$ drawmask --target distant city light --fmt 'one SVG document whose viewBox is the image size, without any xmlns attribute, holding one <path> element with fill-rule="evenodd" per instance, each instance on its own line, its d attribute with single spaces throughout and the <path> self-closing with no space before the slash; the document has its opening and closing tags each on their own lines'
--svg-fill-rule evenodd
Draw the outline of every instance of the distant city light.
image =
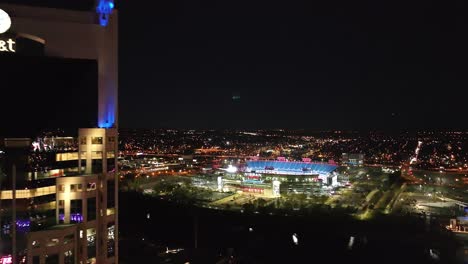
<svg viewBox="0 0 468 264">
<path fill-rule="evenodd" d="M 293 243 L 296 245 L 300 244 L 299 243 L 298 237 L 296 233 L 295 232 L 292 236 Z"/>
<path fill-rule="evenodd" d="M 8 256 L 2 256 L 0 259 L 0 264 L 11 264 L 12 262 L 12 256 L 10 255 L 6 255 Z"/>
<path fill-rule="evenodd" d="M 225 170 L 229 173 L 236 173 L 238 171 L 237 167 L 230 165 L 227 166 L 229 167 Z"/>
<path fill-rule="evenodd" d="M 351 250 L 354 244 L 355 238 L 352 236 L 351 235 L 348 243 L 348 249 Z"/>
</svg>

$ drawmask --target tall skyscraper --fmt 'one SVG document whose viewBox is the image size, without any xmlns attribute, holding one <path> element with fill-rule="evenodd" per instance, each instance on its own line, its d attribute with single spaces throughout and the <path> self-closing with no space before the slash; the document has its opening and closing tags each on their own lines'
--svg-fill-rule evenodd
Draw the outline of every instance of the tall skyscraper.
<svg viewBox="0 0 468 264">
<path fill-rule="evenodd" d="M 15 64 L 17 68 L 29 69 L 30 76 L 13 69 L 5 89 L 11 92 L 11 101 L 18 105 L 28 105 L 38 103 L 37 114 L 32 109 L 27 116 L 23 116 L 10 105 L 9 121 L 0 124 L 7 131 L 11 126 L 9 122 L 13 122 L 18 136 L 29 129 L 28 125 L 38 126 L 42 123 L 34 121 L 41 118 L 50 127 L 55 123 L 73 127 L 73 119 L 77 121 L 77 129 L 81 124 L 80 113 L 86 114 L 95 102 L 89 87 L 97 87 L 97 116 L 94 127 L 79 129 L 76 139 L 77 149 L 70 152 L 66 159 L 76 161 L 76 166 L 65 173 L 55 174 L 51 171 L 32 171 L 24 159 L 30 148 L 17 142 L 28 144 L 28 139 L 15 139 L 16 135 L 9 133 L 2 143 L 3 167 L 0 173 L 0 185 L 1 229 L 0 258 L 3 264 L 10 262 L 39 264 L 50 263 L 118 263 L 118 178 L 117 174 L 118 138 L 118 117 L 117 113 L 118 69 L 117 50 L 118 46 L 118 15 L 111 0 L 99 0 L 90 10 L 84 11 L 46 7 L 0 4 L 0 56 L 5 59 L 0 62 L 2 69 L 12 69 L 8 63 Z M 61 105 L 58 110 L 44 105 L 60 105 L 55 92 L 70 96 L 70 104 Z M 60 122 L 63 115 L 55 121 L 53 115 L 61 111 L 68 111 L 67 122 Z M 18 86 L 29 86 L 38 93 L 25 95 L 15 91 L 26 88 Z M 57 72 L 42 73 L 44 68 Z M 43 109 L 46 114 L 40 114 Z"/>
</svg>

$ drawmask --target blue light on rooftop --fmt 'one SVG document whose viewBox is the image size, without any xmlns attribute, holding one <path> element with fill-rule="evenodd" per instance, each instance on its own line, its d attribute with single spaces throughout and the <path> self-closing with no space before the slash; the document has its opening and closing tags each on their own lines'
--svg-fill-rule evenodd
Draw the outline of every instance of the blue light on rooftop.
<svg viewBox="0 0 468 264">
<path fill-rule="evenodd" d="M 104 116 L 99 117 L 98 123 L 98 127 L 101 128 L 111 128 L 115 126 L 115 111 L 114 104 L 112 101 L 108 101 L 106 105 L 106 111 L 104 115 Z"/>
<path fill-rule="evenodd" d="M 99 21 L 100 25 L 104 27 L 108 25 L 109 17 L 112 12 L 114 8 L 114 5 L 113 0 L 99 0 L 98 5 L 97 3 L 96 11 L 99 16 Z"/>
<path fill-rule="evenodd" d="M 100 128 L 110 128 L 114 125 L 111 123 L 107 123 L 103 122 L 105 123 L 99 123 L 98 126 Z"/>
</svg>

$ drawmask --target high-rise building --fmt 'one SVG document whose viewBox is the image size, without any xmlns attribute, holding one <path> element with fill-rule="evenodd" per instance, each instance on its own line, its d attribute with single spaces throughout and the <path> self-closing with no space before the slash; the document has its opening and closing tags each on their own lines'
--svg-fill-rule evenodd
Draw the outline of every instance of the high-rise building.
<svg viewBox="0 0 468 264">
<path fill-rule="evenodd" d="M 7 120 L 1 124 L 0 130 L 7 131 L 0 145 L 2 163 L 0 167 L 0 263 L 26 263 L 37 264 L 60 263 L 118 263 L 118 180 L 117 171 L 118 139 L 117 96 L 118 86 L 117 36 L 118 25 L 117 11 L 112 0 L 100 0 L 87 10 L 76 10 L 53 6 L 45 7 L 22 5 L 0 4 L 0 69 L 10 71 L 2 88 L 9 92 L 10 109 Z M 24 137 L 27 131 L 38 131 L 40 124 L 74 126 L 79 130 L 76 139 L 77 148 L 65 159 L 76 160 L 76 168 L 59 175 L 42 172 L 40 177 L 31 175 L 28 155 L 29 151 L 38 151 L 39 143 L 31 144 L 33 140 Z M 97 119 L 90 128 L 79 128 L 85 123 L 79 118 L 93 108 L 97 100 Z M 22 104 L 29 109 L 27 117 L 13 108 Z M 57 93 L 68 97 L 65 104 L 59 105 L 64 100 L 57 100 Z M 29 88 L 37 89 L 37 94 L 28 94 Z M 90 86 L 98 95 L 94 102 Z M 40 107 L 28 108 L 36 102 Z M 67 138 L 67 144 L 72 144 L 73 139 Z M 67 112 L 63 117 L 60 112 Z"/>
</svg>

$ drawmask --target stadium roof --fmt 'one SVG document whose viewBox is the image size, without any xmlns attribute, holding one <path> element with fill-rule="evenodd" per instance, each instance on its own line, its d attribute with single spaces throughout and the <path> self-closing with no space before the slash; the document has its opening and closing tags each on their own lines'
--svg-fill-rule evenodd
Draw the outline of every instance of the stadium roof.
<svg viewBox="0 0 468 264">
<path fill-rule="evenodd" d="M 260 173 L 287 174 L 313 175 L 314 174 L 326 174 L 330 173 L 336 169 L 338 165 L 323 163 L 299 162 L 275 161 L 247 161 L 247 166 L 246 171 L 250 172 L 254 171 Z"/>
</svg>

